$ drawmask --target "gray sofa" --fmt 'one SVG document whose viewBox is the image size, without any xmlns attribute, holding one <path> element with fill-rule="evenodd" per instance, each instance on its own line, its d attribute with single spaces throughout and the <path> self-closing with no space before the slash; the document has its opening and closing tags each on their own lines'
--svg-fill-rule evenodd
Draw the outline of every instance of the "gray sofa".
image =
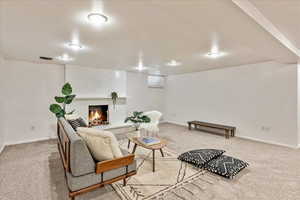
<svg viewBox="0 0 300 200">
<path fill-rule="evenodd" d="M 68 122 L 63 118 L 58 118 L 58 127 L 57 131 L 58 137 L 58 146 L 63 165 L 64 166 L 67 183 L 69 190 L 69 196 L 73 199 L 78 195 L 92 190 L 97 188 L 102 187 L 106 184 L 110 184 L 116 181 L 123 180 L 123 184 L 126 185 L 126 178 L 136 174 L 136 162 L 134 159 L 134 155 L 130 154 L 126 151 L 122 149 L 124 157 L 112 160 L 99 162 L 94 160 L 84 140 L 79 136 L 77 134 Z"/>
</svg>

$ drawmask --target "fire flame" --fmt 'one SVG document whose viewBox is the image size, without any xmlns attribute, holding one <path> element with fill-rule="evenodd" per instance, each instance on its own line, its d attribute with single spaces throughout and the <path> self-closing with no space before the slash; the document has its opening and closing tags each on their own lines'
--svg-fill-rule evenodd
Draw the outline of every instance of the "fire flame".
<svg viewBox="0 0 300 200">
<path fill-rule="evenodd" d="M 99 111 L 96 111 L 92 113 L 91 121 L 92 120 L 100 119 L 100 115 Z"/>
</svg>

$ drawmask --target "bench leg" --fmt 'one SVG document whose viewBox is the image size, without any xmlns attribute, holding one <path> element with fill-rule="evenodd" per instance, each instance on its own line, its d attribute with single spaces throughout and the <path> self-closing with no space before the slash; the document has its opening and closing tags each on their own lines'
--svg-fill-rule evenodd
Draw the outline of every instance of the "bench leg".
<svg viewBox="0 0 300 200">
<path fill-rule="evenodd" d="M 225 132 L 225 138 L 228 139 L 229 139 L 230 135 L 230 133 L 227 129 Z"/>
<path fill-rule="evenodd" d="M 191 123 L 188 123 L 188 129 L 191 130 Z"/>
<path fill-rule="evenodd" d="M 124 178 L 123 181 L 123 186 L 125 187 L 127 183 L 126 178 Z"/>
</svg>

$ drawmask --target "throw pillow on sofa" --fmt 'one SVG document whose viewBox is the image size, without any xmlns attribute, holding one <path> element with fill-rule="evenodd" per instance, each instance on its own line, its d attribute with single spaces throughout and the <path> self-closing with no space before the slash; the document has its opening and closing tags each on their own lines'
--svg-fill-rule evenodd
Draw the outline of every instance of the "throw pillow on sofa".
<svg viewBox="0 0 300 200">
<path fill-rule="evenodd" d="M 117 158 L 123 157 L 119 144 L 113 133 L 110 132 L 92 128 L 88 128 L 81 127 L 77 128 L 77 132 L 85 141 L 93 156 L 95 160 L 101 161 L 105 160 L 109 160 Z"/>
<path fill-rule="evenodd" d="M 88 127 L 86 123 L 79 115 L 75 114 L 71 114 L 69 115 L 65 115 L 66 120 L 67 120 L 74 130 L 76 131 L 78 127 Z"/>
<path fill-rule="evenodd" d="M 212 149 L 197 149 L 199 150 L 194 150 L 186 152 L 182 154 L 177 158 L 182 161 L 187 162 L 194 165 L 198 167 L 203 167 L 204 164 L 209 161 L 221 155 L 225 152 L 224 150 Z"/>
</svg>

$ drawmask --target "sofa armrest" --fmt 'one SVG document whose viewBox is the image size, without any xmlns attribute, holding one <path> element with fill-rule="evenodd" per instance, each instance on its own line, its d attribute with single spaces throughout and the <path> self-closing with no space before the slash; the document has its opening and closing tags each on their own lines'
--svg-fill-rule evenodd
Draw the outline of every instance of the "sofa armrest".
<svg viewBox="0 0 300 200">
<path fill-rule="evenodd" d="M 96 174 L 98 174 L 102 173 L 106 171 L 110 171 L 110 170 L 118 168 L 127 166 L 133 163 L 134 161 L 134 154 L 129 154 L 129 155 L 119 158 L 111 160 L 104 161 L 96 163 Z"/>
</svg>

